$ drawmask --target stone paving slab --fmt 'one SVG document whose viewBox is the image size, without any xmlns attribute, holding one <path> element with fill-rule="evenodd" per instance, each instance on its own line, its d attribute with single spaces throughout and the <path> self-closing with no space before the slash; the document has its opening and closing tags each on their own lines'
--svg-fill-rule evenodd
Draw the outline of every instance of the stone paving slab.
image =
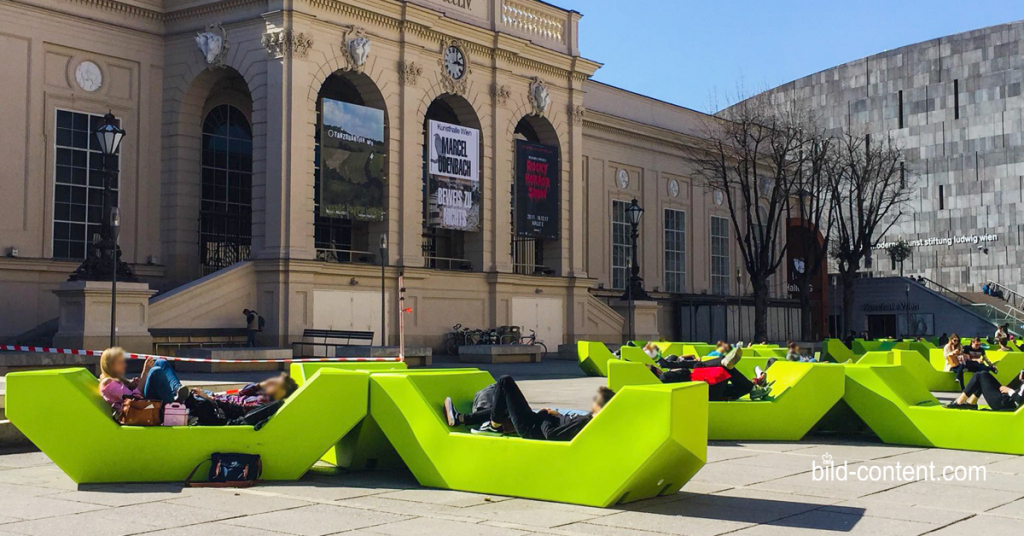
<svg viewBox="0 0 1024 536">
<path fill-rule="evenodd" d="M 890 446 L 857 438 L 811 437 L 800 443 L 714 442 L 709 446 L 709 464 L 677 494 L 606 509 L 602 509 L 420 487 L 408 471 L 375 471 L 351 473 L 319 465 L 297 483 L 266 483 L 250 489 L 181 488 L 178 484 L 74 485 L 43 453 L 0 451 L 0 536 L 54 535 L 259 536 L 349 535 L 362 536 L 421 534 L 429 536 L 550 534 L 563 536 L 752 535 L 855 534 L 967 534 L 1017 531 L 1024 518 L 1024 457 Z M 815 480 L 811 464 L 821 464 L 826 453 L 837 465 L 886 467 L 924 464 L 985 466 L 987 479 L 983 482 L 833 481 Z M 584 408 L 601 379 L 574 377 L 556 366 L 495 366 L 494 374 L 511 373 L 521 378 L 526 395 L 536 407 Z M 112 447 L 111 463 L 116 463 L 117 448 Z"/>
</svg>

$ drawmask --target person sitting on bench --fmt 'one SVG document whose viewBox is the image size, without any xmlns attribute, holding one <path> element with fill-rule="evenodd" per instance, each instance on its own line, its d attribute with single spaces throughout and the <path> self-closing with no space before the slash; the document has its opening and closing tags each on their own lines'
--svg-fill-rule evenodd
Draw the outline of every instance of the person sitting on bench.
<svg viewBox="0 0 1024 536">
<path fill-rule="evenodd" d="M 118 418 L 125 397 L 134 397 L 160 401 L 164 403 L 184 402 L 190 391 L 181 384 L 171 364 L 167 360 L 150 357 L 145 360 L 140 376 L 130 379 L 126 378 L 126 355 L 121 347 L 112 347 L 103 351 L 100 358 L 100 370 L 99 393 L 112 406 Z"/>
<path fill-rule="evenodd" d="M 512 376 L 503 376 L 494 384 L 493 403 L 486 423 L 470 431 L 476 434 L 498 435 L 506 431 L 504 422 L 509 422 L 519 436 L 526 439 L 561 441 L 569 441 L 579 434 L 588 423 L 604 408 L 615 393 L 606 387 L 599 387 L 593 399 L 590 413 L 578 415 L 564 415 L 549 407 L 534 412 Z M 465 423 L 467 419 L 455 409 L 449 396 L 444 403 L 444 409 L 446 420 L 450 426 Z"/>
<path fill-rule="evenodd" d="M 751 393 L 755 386 L 764 384 L 766 380 L 766 373 L 758 367 L 755 368 L 755 378 L 750 380 L 734 367 L 742 357 L 742 348 L 736 347 L 725 357 L 701 361 L 693 359 L 663 359 L 658 362 L 658 367 L 650 366 L 649 369 L 664 383 L 677 383 L 693 381 L 703 381 L 709 384 L 709 401 L 729 401 L 736 400 Z M 768 361 L 768 366 L 775 362 L 773 358 Z"/>
<path fill-rule="evenodd" d="M 946 407 L 956 409 L 977 409 L 978 396 L 983 396 L 991 409 L 997 411 L 1016 411 L 1024 402 L 1024 384 L 1016 390 L 1007 386 L 1002 386 L 998 380 L 991 372 L 984 370 L 975 374 L 968 383 L 964 391 L 954 402 L 950 403 Z M 1018 374 L 1018 381 L 1024 382 L 1024 371 Z"/>
<path fill-rule="evenodd" d="M 987 357 L 985 351 L 981 346 L 980 338 L 973 338 L 968 347 L 962 349 L 959 355 L 958 364 L 950 367 L 950 371 L 956 375 L 956 379 L 962 390 L 966 390 L 966 385 L 964 381 L 965 372 L 977 373 L 983 371 L 997 372 L 997 368 Z"/>
</svg>

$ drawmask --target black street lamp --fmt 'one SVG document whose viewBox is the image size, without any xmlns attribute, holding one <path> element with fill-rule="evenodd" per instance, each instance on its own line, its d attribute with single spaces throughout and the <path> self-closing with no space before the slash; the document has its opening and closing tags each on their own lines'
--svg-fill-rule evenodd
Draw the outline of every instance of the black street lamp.
<svg viewBox="0 0 1024 536">
<path fill-rule="evenodd" d="M 638 248 L 639 226 L 644 210 L 638 203 L 635 197 L 626 211 L 626 216 L 631 228 L 632 249 L 631 274 L 623 297 L 628 303 L 629 313 L 628 311 L 629 336 L 628 340 L 632 341 L 635 337 L 635 300 L 649 300 L 650 298 L 643 287 L 643 281 L 640 275 L 640 267 L 638 261 Z"/>
<path fill-rule="evenodd" d="M 104 189 L 99 238 L 90 242 L 86 258 L 83 262 L 69 278 L 70 281 L 111 281 L 112 287 L 111 324 L 110 345 L 114 346 L 116 327 L 116 284 L 119 277 L 123 281 L 133 282 L 137 280 L 131 268 L 121 260 L 121 253 L 118 243 L 120 221 L 114 185 L 118 175 L 117 157 L 119 148 L 126 132 L 118 126 L 118 121 L 111 112 L 105 115 L 103 122 L 94 132 L 98 146 L 102 154 L 102 170 Z"/>
</svg>

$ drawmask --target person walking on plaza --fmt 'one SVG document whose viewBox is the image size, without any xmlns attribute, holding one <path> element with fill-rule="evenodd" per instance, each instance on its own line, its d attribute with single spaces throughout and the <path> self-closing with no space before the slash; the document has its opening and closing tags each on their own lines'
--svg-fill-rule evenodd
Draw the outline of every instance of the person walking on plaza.
<svg viewBox="0 0 1024 536">
<path fill-rule="evenodd" d="M 261 329 L 262 319 L 258 313 L 254 310 L 244 309 L 243 314 L 246 319 L 247 347 L 252 348 L 256 346 L 256 338 L 257 334 Z"/>
</svg>

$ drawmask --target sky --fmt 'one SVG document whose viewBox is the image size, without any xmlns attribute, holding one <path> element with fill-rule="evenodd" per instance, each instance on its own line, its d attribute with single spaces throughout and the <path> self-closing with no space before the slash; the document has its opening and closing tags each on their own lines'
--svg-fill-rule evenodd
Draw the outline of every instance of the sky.
<svg viewBox="0 0 1024 536">
<path fill-rule="evenodd" d="M 1024 3 L 1019 0 L 576 0 L 548 0 L 556 6 L 581 12 L 580 47 L 582 56 L 605 64 L 593 78 L 602 82 L 701 111 L 712 111 L 735 101 L 738 94 L 751 94 L 837 65 L 894 48 L 965 31 L 1024 19 Z"/>
</svg>

